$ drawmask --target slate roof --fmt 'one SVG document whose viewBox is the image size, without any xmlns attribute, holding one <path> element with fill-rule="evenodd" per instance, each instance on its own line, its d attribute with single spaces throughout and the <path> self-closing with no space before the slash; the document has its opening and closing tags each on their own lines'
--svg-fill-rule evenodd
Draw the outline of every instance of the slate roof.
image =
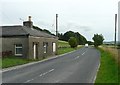
<svg viewBox="0 0 120 85">
<path fill-rule="evenodd" d="M 4 37 L 17 36 L 29 36 L 27 35 L 38 37 L 42 37 L 51 38 L 55 38 L 55 36 L 51 35 L 41 31 L 39 31 L 33 28 L 29 28 L 25 26 L 22 26 L 18 25 L 16 26 L 0 26 L 0 36 Z M 2 31 L 2 32 L 1 33 L 1 31 Z"/>
</svg>

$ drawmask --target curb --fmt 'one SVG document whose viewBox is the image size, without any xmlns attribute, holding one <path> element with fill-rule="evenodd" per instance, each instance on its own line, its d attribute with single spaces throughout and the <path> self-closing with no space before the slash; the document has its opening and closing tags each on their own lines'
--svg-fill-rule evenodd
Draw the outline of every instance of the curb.
<svg viewBox="0 0 120 85">
<path fill-rule="evenodd" d="M 73 51 L 59 55 L 58 55 L 48 58 L 35 62 L 32 62 L 21 65 L 10 67 L 3 69 L 2 68 L 2 72 L 5 72 L 13 70 L 22 68 L 28 66 L 39 63 L 43 62 L 57 58 L 61 57 L 70 53 L 72 53 L 76 51 L 75 49 L 74 51 Z"/>
</svg>

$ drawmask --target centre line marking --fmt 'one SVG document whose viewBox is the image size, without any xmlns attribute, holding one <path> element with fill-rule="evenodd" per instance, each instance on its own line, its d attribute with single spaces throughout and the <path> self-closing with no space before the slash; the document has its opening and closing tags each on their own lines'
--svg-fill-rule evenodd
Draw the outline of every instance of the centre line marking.
<svg viewBox="0 0 120 85">
<path fill-rule="evenodd" d="M 45 75 L 50 72 L 46 72 L 42 74 Z"/>
<path fill-rule="evenodd" d="M 58 80 L 56 81 L 54 82 L 57 83 L 60 81 Z"/>
<path fill-rule="evenodd" d="M 51 70 L 48 71 L 50 72 L 55 71 L 53 70 L 55 69 L 51 69 Z"/>
<path fill-rule="evenodd" d="M 86 53 L 84 52 L 82 55 L 84 55 Z"/>
<path fill-rule="evenodd" d="M 76 59 L 80 57 L 81 56 L 77 56 L 77 57 L 74 58 Z"/>
<path fill-rule="evenodd" d="M 28 80 L 24 83 L 27 83 L 31 81 L 32 80 Z"/>
<path fill-rule="evenodd" d="M 42 76 L 42 74 L 38 75 L 41 76 Z"/>
<path fill-rule="evenodd" d="M 52 69 L 48 71 L 39 75 L 39 77 L 43 76 L 55 70 L 53 69 Z M 38 77 L 38 76 L 33 79 L 28 80 L 25 82 L 23 83 L 27 83 L 33 80 Z"/>
<path fill-rule="evenodd" d="M 50 70 L 44 73 L 39 75 L 39 76 L 43 76 L 55 70 L 53 69 Z"/>
</svg>

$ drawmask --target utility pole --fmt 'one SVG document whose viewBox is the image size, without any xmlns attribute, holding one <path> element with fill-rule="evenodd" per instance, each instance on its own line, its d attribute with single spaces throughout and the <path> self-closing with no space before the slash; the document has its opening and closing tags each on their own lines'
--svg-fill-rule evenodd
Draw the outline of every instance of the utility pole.
<svg viewBox="0 0 120 85">
<path fill-rule="evenodd" d="M 58 38 L 58 14 L 56 14 L 56 35 Z"/>
<path fill-rule="evenodd" d="M 116 37 L 117 25 L 117 14 L 115 14 L 115 41 L 114 42 L 116 48 Z"/>
</svg>

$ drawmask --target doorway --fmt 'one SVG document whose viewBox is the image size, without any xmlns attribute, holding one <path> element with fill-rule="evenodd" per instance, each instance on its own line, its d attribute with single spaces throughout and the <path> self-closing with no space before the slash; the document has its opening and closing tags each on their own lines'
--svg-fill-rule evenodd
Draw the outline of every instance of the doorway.
<svg viewBox="0 0 120 85">
<path fill-rule="evenodd" d="M 33 53 L 34 59 L 38 59 L 38 44 L 34 43 L 33 44 Z"/>
</svg>

